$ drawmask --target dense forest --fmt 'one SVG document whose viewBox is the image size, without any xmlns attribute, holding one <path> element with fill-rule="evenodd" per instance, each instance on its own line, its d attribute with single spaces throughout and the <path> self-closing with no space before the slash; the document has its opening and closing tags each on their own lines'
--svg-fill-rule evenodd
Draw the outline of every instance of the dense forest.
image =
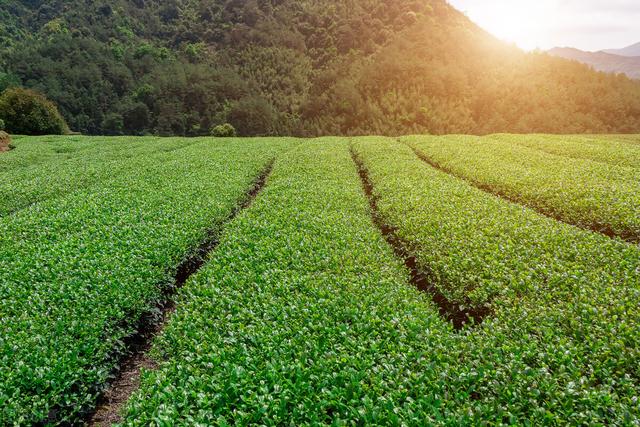
<svg viewBox="0 0 640 427">
<path fill-rule="evenodd" d="M 229 122 L 240 135 L 289 134 L 307 136 L 326 134 L 367 134 L 535 132 L 561 133 L 602 132 L 640 132 L 640 83 L 623 76 L 598 73 L 583 65 L 541 53 L 526 53 L 494 39 L 442 0 L 50 0 L 0 1 L 0 91 L 17 86 L 36 90 L 55 102 L 72 130 L 90 134 L 206 135 L 215 127 Z"/>
</svg>

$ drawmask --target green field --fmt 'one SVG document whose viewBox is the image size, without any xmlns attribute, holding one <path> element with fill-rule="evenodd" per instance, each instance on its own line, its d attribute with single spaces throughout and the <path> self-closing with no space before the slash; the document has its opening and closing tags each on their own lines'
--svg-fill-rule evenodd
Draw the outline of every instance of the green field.
<svg viewBox="0 0 640 427">
<path fill-rule="evenodd" d="M 0 425 L 74 424 L 86 422 L 146 326 L 159 321 L 169 299 L 175 307 L 150 345 L 154 368 L 143 371 L 141 383 L 121 410 L 122 425 L 640 425 L 640 148 L 638 136 L 491 135 L 486 137 L 430 136 L 299 139 L 289 138 L 246 139 L 121 137 L 15 137 L 14 149 L 0 158 Z"/>
</svg>

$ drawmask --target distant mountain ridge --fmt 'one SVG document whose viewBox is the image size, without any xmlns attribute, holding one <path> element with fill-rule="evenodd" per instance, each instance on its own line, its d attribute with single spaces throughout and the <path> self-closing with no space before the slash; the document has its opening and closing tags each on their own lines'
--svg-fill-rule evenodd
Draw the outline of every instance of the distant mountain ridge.
<svg viewBox="0 0 640 427">
<path fill-rule="evenodd" d="M 621 49 L 608 49 L 603 51 L 603 52 L 616 55 L 632 57 L 640 57 L 640 42 Z"/>
<path fill-rule="evenodd" d="M 613 49 L 594 52 L 583 51 L 575 48 L 565 47 L 557 47 L 548 51 L 551 55 L 577 61 L 591 66 L 598 71 L 613 73 L 621 73 L 635 79 L 640 79 L 640 43 L 621 49 Z"/>
</svg>

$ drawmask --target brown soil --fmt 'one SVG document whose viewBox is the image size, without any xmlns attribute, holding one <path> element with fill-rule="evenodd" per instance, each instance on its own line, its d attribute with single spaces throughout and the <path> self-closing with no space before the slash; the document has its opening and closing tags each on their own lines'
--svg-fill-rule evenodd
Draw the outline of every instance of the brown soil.
<svg viewBox="0 0 640 427">
<path fill-rule="evenodd" d="M 3 131 L 0 131 L 0 153 L 6 152 L 10 150 L 11 149 L 10 145 L 11 141 L 11 139 L 10 135 Z"/>
<path fill-rule="evenodd" d="M 121 412 L 129 398 L 140 387 L 142 369 L 152 370 L 156 368 L 156 363 L 149 357 L 148 352 L 151 346 L 152 338 L 163 329 L 169 314 L 174 310 L 172 305 L 162 311 L 162 321 L 155 325 L 150 326 L 139 334 L 131 345 L 130 355 L 122 364 L 118 373 L 110 386 L 102 396 L 95 411 L 87 421 L 89 426 L 109 426 L 122 421 Z"/>
</svg>

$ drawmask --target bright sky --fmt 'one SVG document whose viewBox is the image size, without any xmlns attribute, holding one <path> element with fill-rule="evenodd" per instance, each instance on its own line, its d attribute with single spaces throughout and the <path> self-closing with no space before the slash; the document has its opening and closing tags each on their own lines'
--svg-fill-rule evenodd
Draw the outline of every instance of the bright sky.
<svg viewBox="0 0 640 427">
<path fill-rule="evenodd" d="M 640 41 L 640 0 L 448 0 L 451 5 L 466 13 L 468 17 L 485 29 L 499 38 L 516 44 L 521 48 L 529 50 L 537 48 L 545 49 L 568 46 L 591 51 L 613 48 L 622 48 Z"/>
</svg>

